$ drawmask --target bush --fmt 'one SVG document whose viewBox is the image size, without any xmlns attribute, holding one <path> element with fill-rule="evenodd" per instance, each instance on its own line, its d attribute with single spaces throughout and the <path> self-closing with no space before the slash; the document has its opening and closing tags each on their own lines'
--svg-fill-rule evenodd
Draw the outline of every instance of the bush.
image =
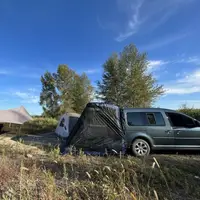
<svg viewBox="0 0 200 200">
<path fill-rule="evenodd" d="M 26 122 L 22 125 L 10 124 L 4 124 L 4 131 L 7 131 L 11 133 L 20 134 L 34 134 L 50 132 L 55 131 L 55 129 L 57 125 L 58 121 L 56 119 L 50 118 L 33 118 L 33 120 Z"/>
<path fill-rule="evenodd" d="M 187 115 L 200 121 L 200 109 L 192 108 L 180 108 L 178 111 L 183 113 Z"/>
</svg>

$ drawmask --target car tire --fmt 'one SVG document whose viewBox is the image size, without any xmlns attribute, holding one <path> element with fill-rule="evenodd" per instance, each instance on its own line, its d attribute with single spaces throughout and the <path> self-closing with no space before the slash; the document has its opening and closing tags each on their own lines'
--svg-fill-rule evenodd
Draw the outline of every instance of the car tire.
<svg viewBox="0 0 200 200">
<path fill-rule="evenodd" d="M 140 157 L 148 156 L 151 150 L 150 146 L 147 141 L 146 141 L 142 139 L 137 139 L 133 141 L 132 146 L 132 152 L 135 156 Z"/>
</svg>

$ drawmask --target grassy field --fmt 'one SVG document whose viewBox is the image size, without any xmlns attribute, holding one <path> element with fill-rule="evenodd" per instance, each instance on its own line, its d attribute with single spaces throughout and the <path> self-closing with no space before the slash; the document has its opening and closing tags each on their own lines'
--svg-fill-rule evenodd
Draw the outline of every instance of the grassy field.
<svg viewBox="0 0 200 200">
<path fill-rule="evenodd" d="M 57 147 L 45 149 L 41 146 L 26 145 L 21 139 L 19 142 L 6 140 L 4 139 L 0 144 L 0 199 L 6 200 L 11 199 L 30 200 L 39 199 L 43 200 L 88 199 L 100 200 L 105 199 L 111 200 L 120 199 L 134 200 L 159 199 L 190 200 L 200 199 L 200 159 L 198 155 L 155 155 L 155 154 L 145 159 L 141 159 L 129 156 L 123 157 L 114 156 L 106 157 L 97 157 L 87 156 L 83 154 L 76 156 L 69 155 L 63 156 L 59 156 L 59 151 Z"/>
</svg>

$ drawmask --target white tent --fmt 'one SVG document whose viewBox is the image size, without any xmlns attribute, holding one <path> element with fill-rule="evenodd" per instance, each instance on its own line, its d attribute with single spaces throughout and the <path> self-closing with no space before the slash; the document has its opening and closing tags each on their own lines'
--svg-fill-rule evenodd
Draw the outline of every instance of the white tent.
<svg viewBox="0 0 200 200">
<path fill-rule="evenodd" d="M 67 113 L 61 116 L 55 132 L 58 136 L 65 137 L 65 138 L 68 137 L 70 132 L 78 120 L 78 119 L 80 116 L 79 114 L 75 113 Z"/>
<path fill-rule="evenodd" d="M 0 110 L 0 122 L 1 124 L 5 123 L 22 124 L 27 121 L 32 120 L 32 118 L 23 106 L 20 106 L 22 107 L 6 110 Z"/>
</svg>

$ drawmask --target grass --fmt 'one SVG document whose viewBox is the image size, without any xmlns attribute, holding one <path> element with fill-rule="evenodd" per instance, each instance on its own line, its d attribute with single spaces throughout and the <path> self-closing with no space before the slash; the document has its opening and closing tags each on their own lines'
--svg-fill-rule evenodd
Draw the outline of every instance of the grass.
<svg viewBox="0 0 200 200">
<path fill-rule="evenodd" d="M 34 148 L 19 148 L 19 146 L 8 146 L 0 144 L 0 199 L 6 200 L 14 199 L 27 200 L 42 199 L 40 200 L 89 199 L 100 200 L 104 199 L 113 200 L 117 199 L 122 200 L 136 200 L 159 199 L 163 200 L 180 199 L 190 200 L 200 199 L 200 160 L 199 156 L 167 155 L 154 155 L 144 159 L 141 159 L 129 156 L 123 157 L 97 157 L 87 156 L 82 153 L 80 156 L 71 156 L 73 155 L 60 156 L 57 148 L 49 149 L 47 153 L 44 149 L 38 149 L 38 153 Z M 27 156 L 28 153 L 32 156 Z M 28 146 L 23 144 L 21 146 Z"/>
</svg>

